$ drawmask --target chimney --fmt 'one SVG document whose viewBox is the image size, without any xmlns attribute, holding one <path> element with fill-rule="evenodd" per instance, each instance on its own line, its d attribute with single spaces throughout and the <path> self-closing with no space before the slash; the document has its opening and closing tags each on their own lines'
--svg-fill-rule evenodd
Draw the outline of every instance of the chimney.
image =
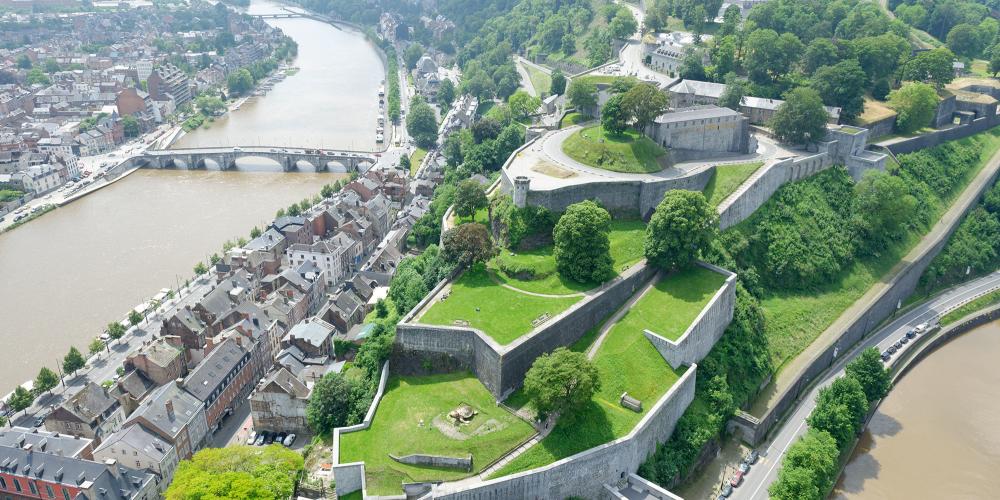
<svg viewBox="0 0 1000 500">
<path fill-rule="evenodd" d="M 171 421 L 175 419 L 175 414 L 173 405 L 172 400 L 168 399 L 165 403 L 166 412 L 168 417 Z"/>
<path fill-rule="evenodd" d="M 114 458 L 110 458 L 103 461 L 106 467 L 113 477 L 118 478 L 119 476 L 119 471 L 117 466 L 117 462 Z"/>
<path fill-rule="evenodd" d="M 182 378 L 177 378 L 175 381 L 176 385 L 180 388 L 183 388 L 184 386 L 184 379 Z"/>
</svg>

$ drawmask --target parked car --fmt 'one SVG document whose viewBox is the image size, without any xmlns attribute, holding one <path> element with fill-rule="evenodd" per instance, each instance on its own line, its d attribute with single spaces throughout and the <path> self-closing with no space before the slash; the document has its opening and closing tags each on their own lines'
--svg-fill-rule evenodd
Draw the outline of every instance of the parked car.
<svg viewBox="0 0 1000 500">
<path fill-rule="evenodd" d="M 915 330 L 909 330 L 906 334 L 906 338 L 910 339 L 914 338 L 917 334 L 916 334 Z"/>
<path fill-rule="evenodd" d="M 276 434 L 271 432 L 265 432 L 265 438 L 264 443 L 265 445 L 269 445 L 273 443 L 275 439 Z"/>
<path fill-rule="evenodd" d="M 886 351 L 882 353 L 881 356 L 882 361 L 888 361 L 891 357 L 891 353 L 890 353 L 887 351 Z"/>
<path fill-rule="evenodd" d="M 909 337 L 903 336 L 905 337 L 903 337 L 899 339 L 899 342 L 903 344 L 907 344 L 909 341 Z"/>
<path fill-rule="evenodd" d="M 747 456 L 745 460 L 747 463 L 752 465 L 756 463 L 759 458 L 759 453 L 755 450 L 751 450 L 749 454 Z"/>
<path fill-rule="evenodd" d="M 902 347 L 902 343 L 901 342 L 897 340 L 894 345 L 895 348 L 896 346 L 896 349 L 900 349 Z"/>
<path fill-rule="evenodd" d="M 739 464 L 738 470 L 742 473 L 745 474 L 749 471 L 750 467 L 750 464 L 749 464 L 745 461 Z"/>
<path fill-rule="evenodd" d="M 274 443 L 277 444 L 283 444 L 284 440 L 287 436 L 287 433 L 283 432 L 280 432 L 275 435 L 274 439 Z"/>
<path fill-rule="evenodd" d="M 290 447 L 294 444 L 296 437 L 297 437 L 295 433 L 291 433 L 284 439 L 283 443 L 285 447 Z"/>
<path fill-rule="evenodd" d="M 921 334 L 926 332 L 929 328 L 929 324 L 927 323 L 921 323 L 916 326 L 914 330 L 917 334 Z"/>
<path fill-rule="evenodd" d="M 262 446 L 264 444 L 266 431 L 264 432 L 258 433 L 256 438 L 254 442 L 254 445 L 258 446 Z"/>
<path fill-rule="evenodd" d="M 255 431 L 251 431 L 248 438 L 246 442 L 246 445 L 253 445 L 256 441 L 257 437 L 257 433 Z"/>
<path fill-rule="evenodd" d="M 730 485 L 734 488 L 738 487 L 742 482 L 744 474 L 743 472 L 739 471 L 735 472 L 730 481 Z"/>
<path fill-rule="evenodd" d="M 35 428 L 42 427 L 44 424 L 45 416 L 39 416 L 34 419 L 33 427 L 34 426 Z"/>
<path fill-rule="evenodd" d="M 890 355 L 896 353 L 898 349 L 895 345 L 890 345 L 887 350 L 887 353 L 888 351 Z"/>
<path fill-rule="evenodd" d="M 723 498 L 727 498 L 732 494 L 733 490 L 732 486 L 728 484 L 724 485 L 719 495 Z"/>
</svg>

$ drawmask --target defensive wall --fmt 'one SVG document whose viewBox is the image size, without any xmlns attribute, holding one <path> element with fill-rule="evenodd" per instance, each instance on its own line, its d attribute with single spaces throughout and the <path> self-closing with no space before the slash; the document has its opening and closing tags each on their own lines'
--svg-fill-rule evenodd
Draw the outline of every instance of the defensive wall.
<svg viewBox="0 0 1000 500">
<path fill-rule="evenodd" d="M 433 498 L 453 500 L 549 499 L 561 499 L 569 497 L 596 498 L 613 498 L 603 486 L 624 484 L 632 473 L 655 451 L 656 446 L 669 438 L 677 422 L 694 398 L 697 365 L 692 365 L 668 391 L 656 403 L 630 433 L 623 437 L 597 447 L 579 453 L 542 467 L 469 486 L 458 486 L 445 483 L 432 488 L 431 494 Z"/>
<path fill-rule="evenodd" d="M 557 348 L 571 345 L 592 328 L 598 325 L 606 316 L 620 307 L 652 278 L 656 270 L 642 262 L 633 266 L 592 294 L 508 345 L 501 345 L 477 328 L 423 324 L 415 317 L 435 300 L 450 280 L 443 280 L 412 310 L 397 324 L 395 346 L 397 356 L 408 359 L 408 363 L 425 360 L 471 371 L 498 400 L 503 400 L 512 392 L 521 386 L 525 374 L 536 358 Z"/>
<path fill-rule="evenodd" d="M 890 140 L 879 143 L 880 146 L 884 146 L 896 155 L 903 154 L 939 145 L 944 142 L 961 139 L 990 129 L 1000 124 L 1000 114 L 973 119 L 968 125 L 960 125 L 945 129 L 937 130 L 909 138 Z"/>
<path fill-rule="evenodd" d="M 793 383 L 783 391 L 766 413 L 760 416 L 755 429 L 747 434 L 754 438 L 751 444 L 759 444 L 772 428 L 807 390 L 811 382 L 832 365 L 839 354 L 858 342 L 896 311 L 898 306 L 910 296 L 916 288 L 920 277 L 929 264 L 944 247 L 967 213 L 973 209 L 985 191 L 995 183 L 1000 172 L 1000 164 L 988 164 L 977 177 L 986 176 L 974 195 L 966 198 L 959 197 L 955 202 L 960 208 L 958 213 L 943 230 L 935 235 L 932 243 L 900 272 L 892 278 L 878 294 L 821 353 L 813 357 L 805 368 L 797 374 Z"/>
<path fill-rule="evenodd" d="M 335 490 L 338 498 L 352 492 L 365 489 L 365 483 L 364 462 L 359 462 L 340 464 L 339 455 L 340 437 L 342 433 L 347 433 L 361 431 L 369 428 L 376 412 L 379 402 L 384 394 L 389 372 L 389 365 L 388 360 L 383 366 L 377 390 L 364 419 L 361 423 L 351 426 L 335 428 L 333 432 L 332 445 L 332 466 L 331 471 L 336 481 Z"/>
<path fill-rule="evenodd" d="M 830 167 L 834 164 L 825 153 L 806 156 L 802 156 L 767 162 L 733 193 L 718 205 L 720 230 L 724 230 L 739 223 L 749 217 L 773 195 L 779 188 L 788 183 L 809 177 Z"/>
<path fill-rule="evenodd" d="M 736 274 L 708 263 L 698 262 L 699 265 L 726 276 L 725 283 L 713 296 L 694 321 L 676 341 L 669 340 L 648 329 L 643 332 L 653 345 L 672 368 L 677 369 L 682 365 L 690 366 L 695 364 L 705 357 L 723 334 L 732 319 L 735 305 Z"/>
</svg>

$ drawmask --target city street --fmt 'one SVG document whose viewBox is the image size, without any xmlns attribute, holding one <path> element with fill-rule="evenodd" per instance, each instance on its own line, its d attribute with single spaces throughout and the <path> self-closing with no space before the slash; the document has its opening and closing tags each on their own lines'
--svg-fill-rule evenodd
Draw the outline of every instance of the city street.
<svg viewBox="0 0 1000 500">
<path fill-rule="evenodd" d="M 954 287 L 907 311 L 866 339 L 845 355 L 820 379 L 781 425 L 761 453 L 760 461 L 745 475 L 743 484 L 732 493 L 731 499 L 768 499 L 768 487 L 776 480 L 783 455 L 787 450 L 807 429 L 806 419 L 814 407 L 819 390 L 827 386 L 843 374 L 847 364 L 863 350 L 876 345 L 881 353 L 920 323 L 932 323 L 945 313 L 993 290 L 1000 288 L 1000 270 L 991 274 Z M 914 344 L 905 344 L 893 357 L 898 356 Z"/>
</svg>

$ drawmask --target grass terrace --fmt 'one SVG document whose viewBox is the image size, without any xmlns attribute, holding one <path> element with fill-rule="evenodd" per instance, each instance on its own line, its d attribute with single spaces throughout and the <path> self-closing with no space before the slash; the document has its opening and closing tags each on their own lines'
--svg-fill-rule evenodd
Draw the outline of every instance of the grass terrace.
<svg viewBox="0 0 1000 500">
<path fill-rule="evenodd" d="M 563 119 L 560 125 L 560 128 L 566 128 L 577 124 L 586 122 L 593 119 L 592 117 L 586 114 L 578 112 L 571 112 L 566 115 Z"/>
<path fill-rule="evenodd" d="M 528 292 L 556 295 L 561 295 L 581 292 L 597 287 L 601 283 L 579 283 L 560 276 L 557 271 L 552 244 L 535 249 L 515 252 L 505 249 L 500 249 L 500 254 L 490 262 L 489 267 L 499 281 Z M 609 237 L 614 270 L 621 272 L 642 260 L 644 253 L 645 223 L 640 220 L 612 220 Z M 517 269 L 531 270 L 531 277 L 507 271 Z"/>
<path fill-rule="evenodd" d="M 725 281 L 725 277 L 701 266 L 666 276 L 651 289 L 609 330 L 592 358 L 600 374 L 601 388 L 581 414 L 571 421 L 561 420 L 546 438 L 495 473 L 494 478 L 540 467 L 627 435 L 653 406 L 681 376 L 685 369 L 673 370 L 643 334 L 644 329 L 652 330 L 667 338 L 677 339 L 683 333 Z M 643 413 L 636 413 L 621 406 L 618 399 L 624 391 L 643 402 Z M 523 403 L 520 391 L 509 398 L 516 403 Z M 588 335 L 584 338 L 596 339 L 597 335 Z M 573 346 L 575 350 L 585 346 Z"/>
<path fill-rule="evenodd" d="M 412 154 L 410 158 L 410 175 L 411 177 L 415 176 L 418 169 L 425 156 L 427 155 L 427 151 L 421 148 L 416 148 Z"/>
<path fill-rule="evenodd" d="M 755 172 L 763 165 L 762 161 L 742 164 L 722 165 L 716 166 L 715 171 L 704 190 L 704 194 L 710 205 L 714 207 L 718 206 L 723 200 L 735 191 Z"/>
<path fill-rule="evenodd" d="M 388 380 L 386 390 L 369 429 L 341 435 L 340 444 L 340 463 L 364 461 L 368 495 L 394 495 L 402 493 L 401 482 L 460 479 L 471 474 L 460 470 L 409 465 L 397 462 L 388 455 L 430 454 L 455 457 L 473 456 L 473 474 L 477 472 L 533 435 L 535 431 L 527 422 L 497 406 L 492 396 L 475 376 L 468 373 L 452 373 L 440 375 L 413 377 L 393 376 Z M 478 412 L 468 424 L 456 425 L 447 414 L 465 403 Z"/>
<path fill-rule="evenodd" d="M 552 318 L 583 298 L 582 296 L 558 297 L 544 297 L 525 293 L 498 285 L 492 278 L 484 265 L 479 264 L 466 271 L 442 294 L 434 298 L 434 302 L 426 309 L 417 321 L 421 323 L 449 326 L 470 326 L 482 331 L 501 344 L 507 345 L 544 322 L 543 318 Z"/>
<path fill-rule="evenodd" d="M 612 171 L 626 173 L 649 173 L 661 171 L 666 166 L 667 152 L 648 138 L 633 130 L 629 130 L 620 135 L 608 135 L 600 125 L 594 125 L 582 129 L 569 136 L 563 143 L 563 151 L 573 159 L 590 166 Z"/>
<path fill-rule="evenodd" d="M 523 66 L 529 77 L 531 83 L 538 95 L 540 97 L 549 95 L 551 86 L 551 76 L 532 65 L 524 64 Z"/>
</svg>

